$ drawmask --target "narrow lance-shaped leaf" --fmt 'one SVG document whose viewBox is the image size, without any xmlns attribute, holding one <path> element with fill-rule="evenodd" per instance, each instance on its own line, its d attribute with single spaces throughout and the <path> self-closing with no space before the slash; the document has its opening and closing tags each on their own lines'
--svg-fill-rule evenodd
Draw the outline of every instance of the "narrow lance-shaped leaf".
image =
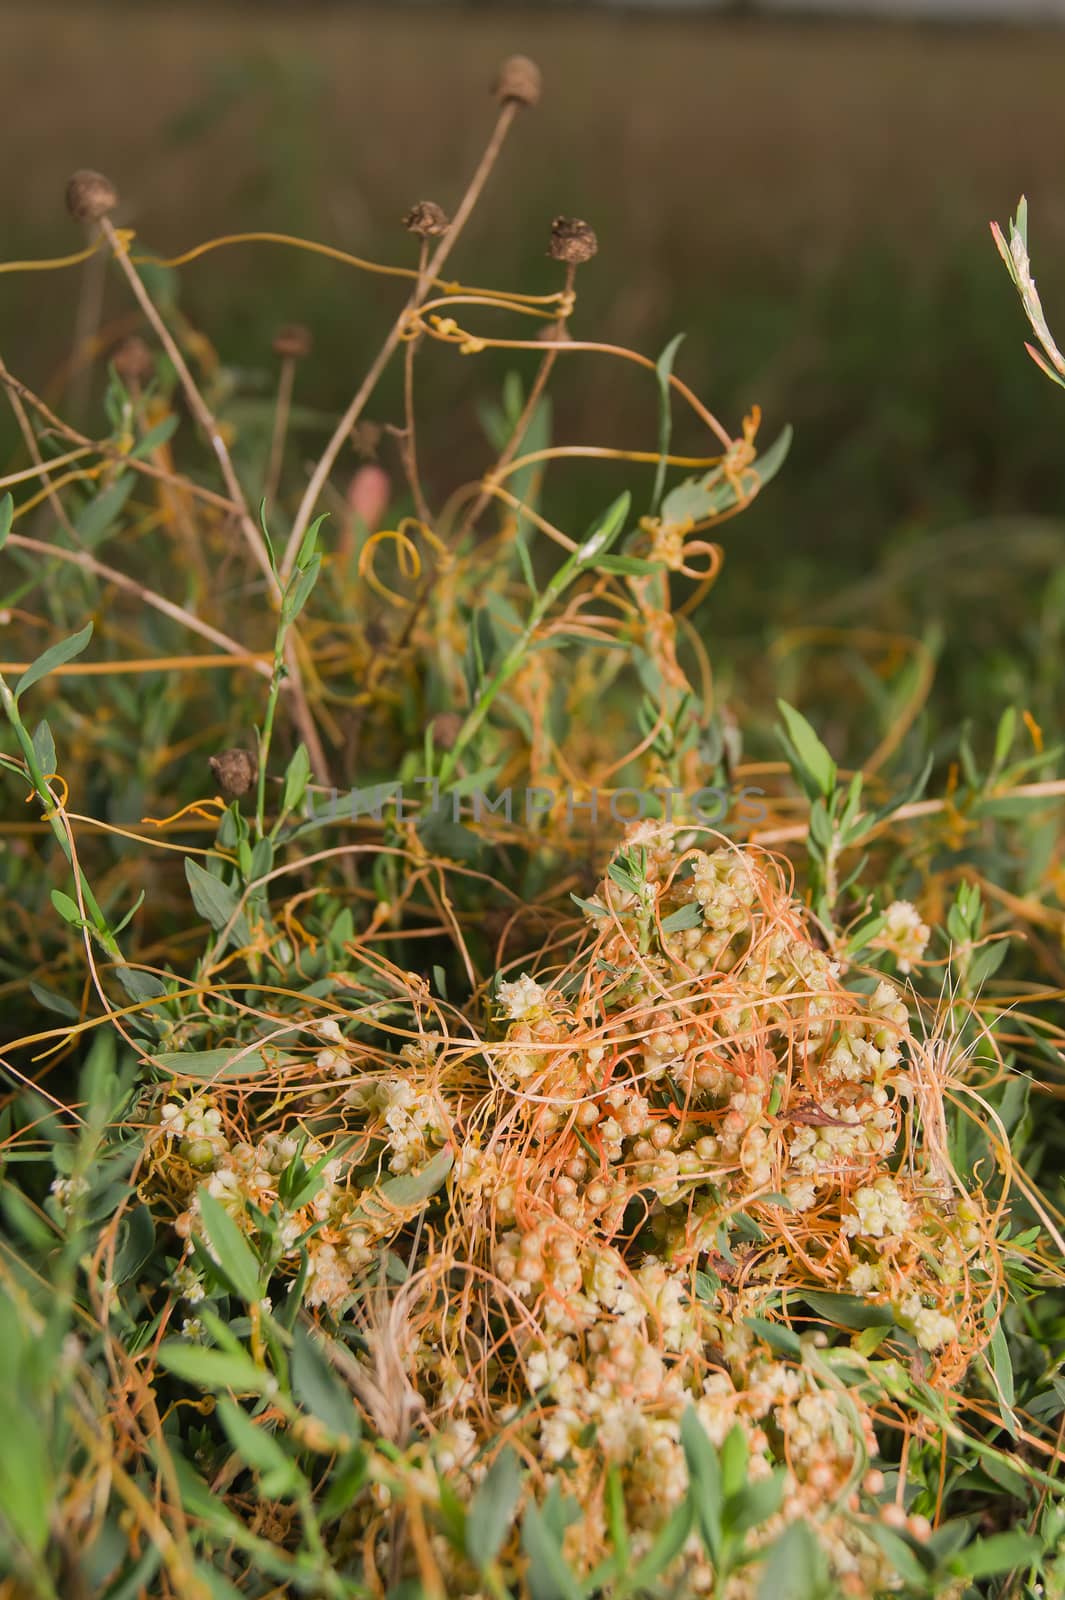
<svg viewBox="0 0 1065 1600">
<path fill-rule="evenodd" d="M 656 372 L 659 388 L 659 458 L 655 475 L 649 515 L 655 516 L 664 490 L 672 428 L 671 393 L 670 379 L 677 352 L 685 336 L 683 332 L 676 335 L 666 346 L 656 364 Z"/>
<path fill-rule="evenodd" d="M 819 795 L 827 800 L 834 791 L 836 779 L 836 765 L 829 752 L 818 738 L 812 726 L 802 714 L 781 698 L 777 702 L 787 733 L 786 747 L 797 760 L 796 775 L 812 799 Z"/>
<path fill-rule="evenodd" d="M 265 1293 L 262 1271 L 256 1255 L 234 1219 L 204 1186 L 198 1193 L 204 1234 L 212 1257 L 236 1292 L 248 1303 L 259 1301 Z"/>
<path fill-rule="evenodd" d="M 126 471 L 112 483 L 97 494 L 83 507 L 76 517 L 75 528 L 83 543 L 92 549 L 99 544 L 118 522 L 135 486 L 135 474 Z"/>
<path fill-rule="evenodd" d="M 467 1554 L 482 1572 L 496 1559 L 512 1523 L 521 1490 L 522 1473 L 520 1463 L 514 1450 L 507 1445 L 498 1455 L 477 1490 L 470 1504 L 465 1531 Z"/>
<path fill-rule="evenodd" d="M 39 656 L 22 675 L 15 686 L 14 695 L 16 702 L 31 687 L 59 667 L 75 659 L 87 646 L 94 630 L 90 621 L 80 632 L 53 645 Z"/>
</svg>

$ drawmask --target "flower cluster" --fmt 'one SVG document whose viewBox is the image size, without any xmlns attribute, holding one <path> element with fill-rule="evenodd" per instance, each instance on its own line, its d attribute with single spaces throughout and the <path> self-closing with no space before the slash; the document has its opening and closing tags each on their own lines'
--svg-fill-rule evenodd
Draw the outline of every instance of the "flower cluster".
<svg viewBox="0 0 1065 1600">
<path fill-rule="evenodd" d="M 874 943 L 876 947 L 886 949 L 893 955 L 899 971 L 907 975 L 922 958 L 930 938 L 930 928 L 923 921 L 916 907 L 909 901 L 895 901 L 890 904 L 885 912 L 883 925 Z"/>
<path fill-rule="evenodd" d="M 813 1517 L 840 1591 L 859 1595 L 892 1586 L 894 1570 L 865 1523 L 894 1513 L 876 1468 L 875 1397 L 836 1375 L 825 1333 L 795 1335 L 789 1317 L 822 1318 L 833 1294 L 869 1300 L 895 1347 L 947 1394 L 965 1369 L 963 1343 L 989 1232 L 978 1195 L 944 1194 L 944 1152 L 926 1149 L 908 1109 L 930 1091 L 903 993 L 883 979 L 851 988 L 768 857 L 729 845 L 696 849 L 681 829 L 645 822 L 633 827 L 587 907 L 588 933 L 568 968 L 501 979 L 479 1035 L 433 1032 L 414 1001 L 392 1051 L 356 1049 L 336 1016 L 310 1022 L 317 1044 L 299 1113 L 229 1125 L 209 1096 L 171 1097 L 162 1110 L 156 1166 L 173 1195 L 179 1235 L 195 1232 L 202 1183 L 283 1273 L 306 1267 L 305 1304 L 338 1321 L 375 1289 L 386 1252 L 415 1265 L 424 1296 L 406 1328 L 403 1361 L 431 1434 L 428 1456 L 460 1497 L 471 1495 L 486 1471 L 488 1443 L 505 1430 L 537 1468 L 536 1481 L 579 1500 L 585 1520 L 566 1534 L 566 1557 L 587 1572 L 610 1541 L 601 1494 L 604 1461 L 616 1471 L 637 1559 L 687 1490 L 681 1420 L 690 1406 L 718 1447 L 737 1425 L 745 1435 L 749 1480 L 779 1475 L 783 1503 L 756 1536 L 768 1541 L 793 1517 Z M 694 1534 L 677 1557 L 676 1578 L 687 1593 L 713 1592 L 717 1581 Z M 209 1288 L 189 1255 L 174 1274 L 173 1289 L 193 1307 Z M 472 1581 L 444 1539 L 432 1549 L 455 1593 Z M 346 1537 L 372 1540 L 382 1500 L 346 1520 Z M 431 1168 L 447 1180 L 447 1203 L 424 1217 L 435 1191 L 419 1181 Z M 746 1600 L 755 1581 L 746 1570 L 728 1581 L 727 1600 Z M 293 1163 L 316 1171 L 313 1185 L 293 1183 Z"/>
</svg>

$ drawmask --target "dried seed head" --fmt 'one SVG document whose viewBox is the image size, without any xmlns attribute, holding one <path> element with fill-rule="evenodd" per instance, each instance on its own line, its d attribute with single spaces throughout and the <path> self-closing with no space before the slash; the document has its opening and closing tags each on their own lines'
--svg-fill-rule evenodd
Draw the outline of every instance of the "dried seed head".
<svg viewBox="0 0 1065 1600">
<path fill-rule="evenodd" d="M 276 355 L 283 358 L 302 359 L 308 355 L 312 347 L 312 337 L 309 329 L 303 324 L 292 324 L 281 327 L 276 333 L 273 340 L 273 350 Z"/>
<path fill-rule="evenodd" d="M 433 201 L 421 201 L 412 207 L 403 218 L 403 226 L 410 232 L 424 238 L 439 237 L 446 233 L 450 225 L 450 221 L 443 209 Z"/>
<path fill-rule="evenodd" d="M 138 335 L 132 335 L 121 341 L 113 353 L 112 363 L 120 378 L 127 384 L 141 384 L 151 377 L 154 370 L 154 358 L 150 346 Z"/>
<path fill-rule="evenodd" d="M 352 426 L 350 437 L 352 445 L 358 455 L 365 460 L 376 461 L 383 430 L 381 425 L 369 419 L 361 419 Z"/>
<path fill-rule="evenodd" d="M 118 204 L 118 194 L 110 180 L 100 173 L 87 169 L 76 171 L 69 180 L 66 189 L 66 202 L 68 211 L 75 220 L 82 222 L 94 222 L 110 213 Z"/>
<path fill-rule="evenodd" d="M 446 751 L 452 749 L 465 719 L 462 714 L 451 710 L 435 714 L 430 723 L 434 744 L 438 749 Z"/>
<path fill-rule="evenodd" d="M 536 106 L 541 98 L 542 84 L 542 75 L 536 63 L 529 58 L 521 55 L 514 55 L 506 59 L 500 67 L 495 88 L 495 96 L 502 104 L 515 103 L 528 107 Z"/>
<path fill-rule="evenodd" d="M 554 260 L 571 265 L 579 265 L 588 261 L 596 255 L 598 248 L 597 236 L 591 227 L 581 219 L 557 217 L 552 224 L 551 237 L 548 253 Z"/>
<path fill-rule="evenodd" d="M 237 798 L 247 793 L 258 779 L 258 763 L 254 753 L 241 748 L 231 748 L 221 751 L 218 755 L 210 757 L 208 763 L 212 773 L 224 795 L 231 798 Z"/>
</svg>

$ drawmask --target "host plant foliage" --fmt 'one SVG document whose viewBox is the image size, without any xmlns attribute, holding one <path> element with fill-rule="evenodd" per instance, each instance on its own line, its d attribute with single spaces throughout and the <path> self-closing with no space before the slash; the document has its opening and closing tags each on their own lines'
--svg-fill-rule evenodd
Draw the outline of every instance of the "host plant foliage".
<svg viewBox="0 0 1065 1600">
<path fill-rule="evenodd" d="M 311 334 L 288 325 L 275 336 L 276 401 L 247 397 L 179 306 L 175 268 L 225 246 L 324 248 L 274 234 L 214 240 L 164 264 L 112 221 L 120 200 L 106 177 L 77 173 L 67 203 L 90 236 L 71 261 L 5 267 L 110 266 L 136 307 L 108 343 L 104 438 L 84 434 L 0 364 L 26 455 L 3 479 L 6 647 L 1 678 L 11 813 L 1 862 L 8 898 L 0 1323 L 0 1548 L 11 1596 L 589 1597 L 1060 1593 L 1061 1232 L 1030 1141 L 1029 1067 L 1059 1058 L 1040 947 L 1015 955 L 987 892 L 1034 925 L 1051 891 L 1027 875 L 1023 849 L 1061 793 L 1040 728 L 1007 709 L 985 765 L 970 745 L 918 751 L 905 727 L 881 729 L 878 759 L 844 773 L 801 713 L 780 703 L 782 761 L 745 762 L 742 731 L 714 691 L 706 601 L 723 559 L 713 531 L 746 508 L 784 462 L 788 433 L 760 453 L 757 411 L 732 436 L 674 372 L 679 339 L 656 362 L 577 332 L 577 286 L 598 248 L 588 223 L 557 218 L 549 238 L 559 287 L 538 295 L 468 286 L 441 276 L 516 120 L 541 94 L 536 66 L 514 57 L 500 71 L 496 126 L 454 217 L 423 201 L 407 214 L 416 262 L 386 269 L 328 249 L 342 263 L 399 278 L 407 295 L 347 409 L 303 470 L 320 418 L 298 398 Z M 421 469 L 416 376 L 434 348 L 521 364 L 480 408 L 494 463 L 443 498 Z M 646 369 L 660 420 L 650 449 L 553 442 L 548 387 L 580 355 Z M 582 461 L 632 482 L 588 528 L 566 526 L 543 482 Z M 717 832 L 668 800 L 710 790 L 762 795 L 760 808 L 726 807 Z M 528 811 L 492 802 L 519 789 L 566 798 Z M 671 444 L 676 400 L 694 449 Z"/>
</svg>

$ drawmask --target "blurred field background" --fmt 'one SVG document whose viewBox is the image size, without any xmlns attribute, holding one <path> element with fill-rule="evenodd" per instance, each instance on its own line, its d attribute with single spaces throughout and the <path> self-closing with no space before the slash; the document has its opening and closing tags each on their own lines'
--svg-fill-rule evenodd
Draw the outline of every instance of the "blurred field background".
<svg viewBox="0 0 1065 1600">
<path fill-rule="evenodd" d="M 789 467 L 728 543 L 710 643 L 720 672 L 752 684 L 771 644 L 777 691 L 802 667 L 830 711 L 839 652 L 815 665 L 793 627 L 875 628 L 924 639 L 942 657 L 936 692 L 943 721 L 973 713 L 988 727 L 1000 706 L 1054 668 L 1061 583 L 1056 577 L 1065 509 L 1065 410 L 1023 353 L 1023 319 L 986 229 L 990 217 L 1005 221 L 1023 189 L 1031 202 L 1033 258 L 1052 325 L 1065 323 L 1065 190 L 1059 164 L 1065 33 L 1046 29 L 629 16 L 528 10 L 68 6 L 33 3 L 3 9 L 6 137 L 0 144 L 0 201 L 7 258 L 76 249 L 61 195 L 70 170 L 92 165 L 113 177 L 141 245 L 168 255 L 219 232 L 267 228 L 308 235 L 381 260 L 410 261 L 412 248 L 397 219 L 418 198 L 452 205 L 476 159 L 491 113 L 486 93 L 499 57 L 516 49 L 535 55 L 545 71 L 545 101 L 511 139 L 488 196 L 451 265 L 464 279 L 531 288 L 556 282 L 544 251 L 552 216 L 576 213 L 598 229 L 602 253 L 583 273 L 576 331 L 657 354 L 674 332 L 687 331 L 677 368 L 733 428 L 751 401 L 763 405 L 766 443 L 787 420 L 797 432 Z M 301 253 L 255 245 L 184 267 L 176 287 L 183 312 L 212 339 L 222 363 L 269 403 L 276 370 L 270 340 L 280 322 L 305 320 L 317 339 L 297 399 L 324 414 L 347 398 L 371 351 L 383 307 L 399 304 L 396 287 Z M 5 278 L 0 286 L 0 348 L 9 367 L 56 401 L 69 396 L 68 356 L 79 298 L 76 272 Z M 485 455 L 474 397 L 485 368 L 438 350 L 422 359 L 423 469 L 434 494 L 479 470 Z M 587 357 L 571 364 L 556 396 L 556 433 L 573 441 L 654 446 L 655 386 Z M 553 476 L 547 492 L 579 522 L 614 491 L 603 475 Z M 117 281 L 103 302 L 106 338 L 137 326 Z M 386 384 L 369 410 L 382 421 L 394 416 L 396 395 Z M 306 419 L 308 457 L 316 441 L 314 415 Z M 15 447 L 9 415 L 1 439 Z"/>
</svg>

